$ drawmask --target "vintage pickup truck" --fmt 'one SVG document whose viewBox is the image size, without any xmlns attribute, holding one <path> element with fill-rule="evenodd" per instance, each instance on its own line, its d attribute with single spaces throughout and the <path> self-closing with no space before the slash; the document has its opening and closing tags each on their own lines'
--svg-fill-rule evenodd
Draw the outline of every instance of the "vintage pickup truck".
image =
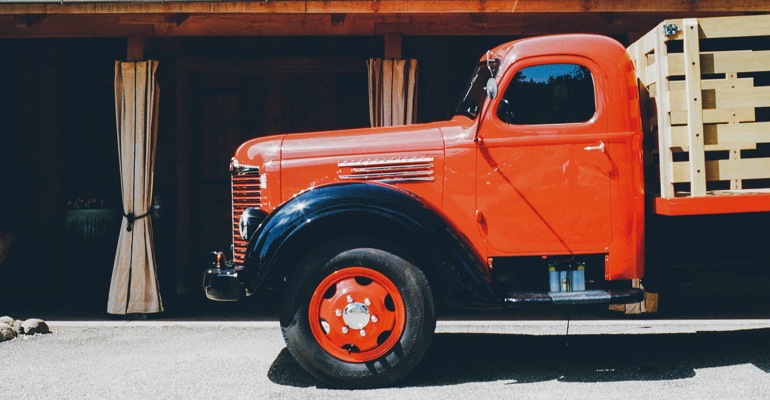
<svg viewBox="0 0 770 400">
<path fill-rule="evenodd" d="M 770 69 L 770 56 L 766 50 L 741 47 L 768 43 L 769 16 L 665 21 L 627 49 L 611 38 L 583 33 L 520 39 L 489 50 L 480 60 L 451 120 L 417 125 L 270 136 L 246 141 L 232 159 L 233 252 L 231 261 L 220 255 L 204 276 L 205 295 L 214 300 L 233 301 L 267 288 L 281 292 L 280 322 L 287 347 L 300 365 L 330 385 L 355 388 L 389 385 L 406 375 L 419 363 L 432 341 L 438 305 L 477 309 L 533 304 L 635 303 L 642 301 L 646 254 L 665 270 L 665 258 L 644 247 L 687 221 L 676 216 L 730 215 L 718 229 L 731 236 L 730 224 L 739 224 L 770 211 L 769 88 L 761 86 Z M 702 253 L 703 242 L 689 241 L 681 252 Z"/>
</svg>

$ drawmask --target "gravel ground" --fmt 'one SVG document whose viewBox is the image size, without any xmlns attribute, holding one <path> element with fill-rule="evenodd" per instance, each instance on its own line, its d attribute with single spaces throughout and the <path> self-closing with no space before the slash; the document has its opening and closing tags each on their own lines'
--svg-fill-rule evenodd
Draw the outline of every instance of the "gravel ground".
<svg viewBox="0 0 770 400">
<path fill-rule="evenodd" d="M 413 399 L 633 399 L 669 398 L 720 399 L 730 398 L 762 399 L 770 392 L 770 328 L 732 331 L 727 322 L 717 327 L 727 332 L 697 332 L 719 321 L 687 321 L 667 324 L 660 334 L 639 334 L 656 330 L 656 323 L 634 322 L 636 329 L 613 322 L 584 322 L 582 334 L 566 336 L 559 322 L 508 323 L 442 322 L 430 351 L 418 369 L 397 387 L 363 391 L 345 391 L 322 388 L 293 361 L 284 345 L 276 322 L 247 322 L 165 323 L 156 321 L 90 323 L 49 321 L 54 334 L 29 336 L 0 343 L 0 359 L 5 360 L 0 379 L 0 399 L 182 399 L 215 398 L 250 399 L 360 399 L 384 398 Z M 538 330 L 538 325 L 554 328 Z"/>
</svg>

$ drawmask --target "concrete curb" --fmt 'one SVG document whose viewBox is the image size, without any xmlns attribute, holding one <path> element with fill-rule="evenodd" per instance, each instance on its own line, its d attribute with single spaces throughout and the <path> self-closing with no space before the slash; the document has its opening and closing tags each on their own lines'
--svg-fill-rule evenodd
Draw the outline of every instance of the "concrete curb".
<svg viewBox="0 0 770 400">
<path fill-rule="evenodd" d="M 628 321 L 606 320 L 588 320 L 514 321 L 440 321 L 436 331 L 440 333 L 487 333 L 530 335 L 603 335 L 677 334 L 703 332 L 720 332 L 744 330 L 770 329 L 770 318 L 761 320 L 640 320 Z"/>
<path fill-rule="evenodd" d="M 543 335 L 604 335 L 677 334 L 703 332 L 723 332 L 745 330 L 770 329 L 770 318 L 759 320 L 640 320 L 628 321 L 606 320 L 580 320 L 576 321 L 560 320 L 536 321 L 463 321 L 442 320 L 437 323 L 436 333 L 473 333 L 486 334 Z M 157 328 L 161 327 L 222 328 L 242 328 L 279 330 L 278 321 L 164 321 L 130 320 L 128 321 L 47 321 L 51 330 L 98 328 L 127 328 L 144 327 Z"/>
<path fill-rule="evenodd" d="M 243 328 L 266 329 L 279 328 L 278 321 L 167 321 L 129 320 L 127 321 L 48 321 L 49 326 L 53 329 L 66 328 L 121 328 L 144 327 L 206 327 L 229 328 Z"/>
</svg>

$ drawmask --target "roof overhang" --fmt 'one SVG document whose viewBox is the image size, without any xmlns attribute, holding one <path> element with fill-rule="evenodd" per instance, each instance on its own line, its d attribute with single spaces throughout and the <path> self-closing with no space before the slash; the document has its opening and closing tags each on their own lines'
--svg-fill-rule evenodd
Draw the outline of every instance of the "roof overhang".
<svg viewBox="0 0 770 400">
<path fill-rule="evenodd" d="M 320 35 L 383 35 L 389 33 L 408 35 L 533 35 L 549 33 L 583 32 L 613 35 L 647 31 L 663 19 L 689 17 L 699 17 L 770 12 L 770 2 L 709 0 L 670 1 L 664 0 L 441 0 L 271 0 L 249 1 L 129 1 L 123 0 L 101 1 L 47 0 L 21 1 L 0 0 L 0 37 L 97 37 L 120 36 L 247 36 Z"/>
</svg>

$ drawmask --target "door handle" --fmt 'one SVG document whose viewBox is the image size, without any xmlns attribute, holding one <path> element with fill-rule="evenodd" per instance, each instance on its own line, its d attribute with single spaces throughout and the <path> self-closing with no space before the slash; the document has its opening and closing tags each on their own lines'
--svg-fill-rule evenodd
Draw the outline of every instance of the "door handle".
<svg viewBox="0 0 770 400">
<path fill-rule="evenodd" d="M 602 152 L 605 152 L 605 144 L 603 141 L 599 141 L 599 145 L 595 146 L 588 146 L 584 147 L 584 150 L 589 151 L 598 150 Z"/>
</svg>

